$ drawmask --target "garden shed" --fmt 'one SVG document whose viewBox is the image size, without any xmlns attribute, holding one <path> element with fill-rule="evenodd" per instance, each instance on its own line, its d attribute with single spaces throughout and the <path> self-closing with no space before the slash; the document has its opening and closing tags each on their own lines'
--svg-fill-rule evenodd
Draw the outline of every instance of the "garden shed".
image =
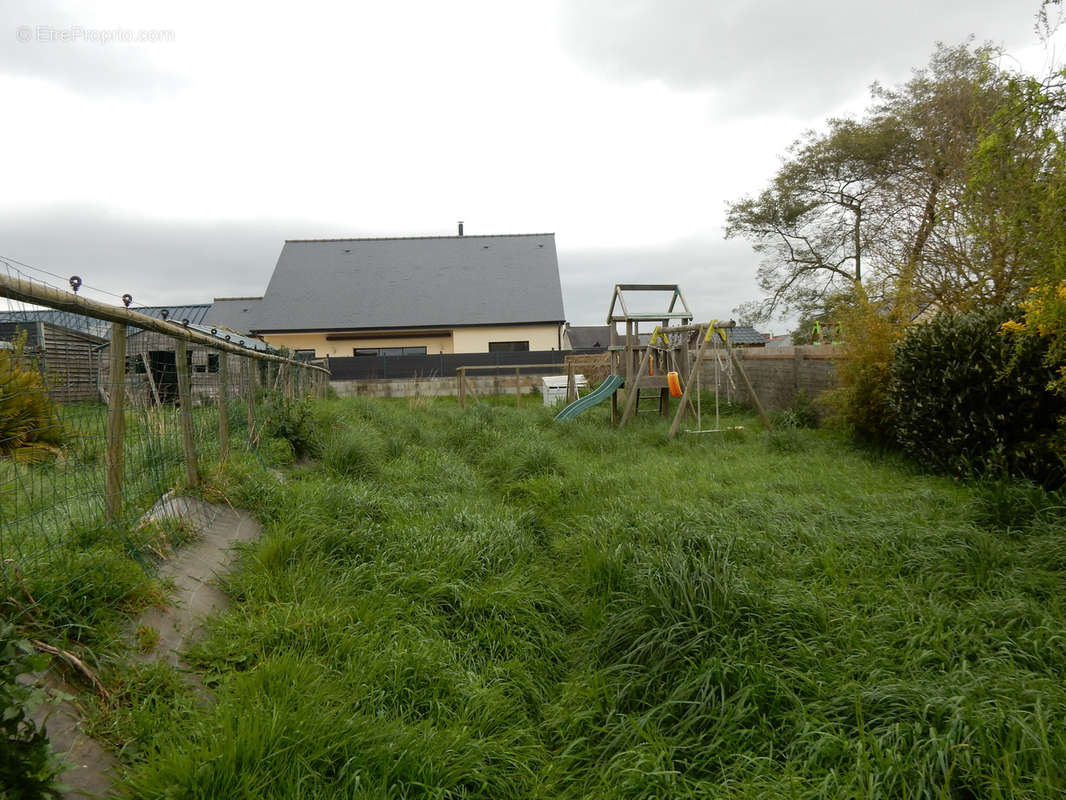
<svg viewBox="0 0 1066 800">
<path fill-rule="evenodd" d="M 175 403 L 178 398 L 177 352 L 174 339 L 155 332 L 132 328 L 127 336 L 126 353 L 127 396 L 135 403 L 152 404 Z M 221 363 L 220 352 L 200 344 L 189 344 L 186 354 L 194 405 L 217 397 L 220 383 Z M 188 324 L 188 328 L 252 350 L 265 352 L 272 349 L 257 339 L 225 329 L 199 324 Z M 110 376 L 109 353 L 111 343 L 105 342 L 97 348 L 97 381 L 100 387 L 109 386 Z M 241 384 L 240 368 L 235 364 L 229 371 L 229 384 L 235 391 Z M 265 369 L 265 363 L 259 362 L 256 368 Z"/>
<path fill-rule="evenodd" d="M 96 380 L 96 348 L 107 341 L 102 337 L 45 321 L 0 321 L 0 341 L 12 343 L 25 335 L 25 353 L 35 361 L 42 374 L 50 397 L 58 403 L 68 403 L 91 399 L 97 397 Z"/>
</svg>

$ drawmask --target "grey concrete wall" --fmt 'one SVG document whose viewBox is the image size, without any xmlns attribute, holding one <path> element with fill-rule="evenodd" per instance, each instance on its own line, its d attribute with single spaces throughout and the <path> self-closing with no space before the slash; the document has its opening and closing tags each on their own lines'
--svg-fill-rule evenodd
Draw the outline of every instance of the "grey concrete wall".
<svg viewBox="0 0 1066 800">
<path fill-rule="evenodd" d="M 835 363 L 843 358 L 843 348 L 831 345 L 819 346 L 806 346 L 771 348 L 748 348 L 738 349 L 745 370 L 762 404 L 768 409 L 783 409 L 791 407 L 800 391 L 804 391 L 811 400 L 817 402 L 820 393 L 839 386 Z M 737 399 L 742 402 L 752 402 L 737 375 Z"/>
<path fill-rule="evenodd" d="M 417 378 L 389 380 L 332 380 L 331 385 L 340 396 L 404 397 L 421 396 L 431 397 L 446 396 L 457 396 L 457 380 L 453 377 Z M 488 376 L 467 375 L 467 380 L 476 395 L 513 394 L 515 390 L 515 379 L 514 375 Z M 541 375 L 521 375 L 521 394 L 539 393 Z"/>
<path fill-rule="evenodd" d="M 767 409 L 784 409 L 792 406 L 799 391 L 803 390 L 811 400 L 816 401 L 821 393 L 838 385 L 835 363 L 843 357 L 843 348 L 829 345 L 767 348 L 738 348 L 737 352 L 760 400 Z M 342 396 L 364 395 L 376 397 L 457 396 L 457 385 L 454 376 L 388 380 L 356 380 L 332 381 L 331 386 Z M 477 376 L 470 374 L 467 380 L 477 395 L 514 394 L 514 375 Z M 746 404 L 752 402 L 737 374 L 734 378 L 735 391 L 726 383 L 726 397 Z M 521 375 L 522 394 L 539 392 L 541 375 Z M 713 368 L 709 359 L 703 371 L 705 388 L 709 386 L 708 378 Z"/>
</svg>

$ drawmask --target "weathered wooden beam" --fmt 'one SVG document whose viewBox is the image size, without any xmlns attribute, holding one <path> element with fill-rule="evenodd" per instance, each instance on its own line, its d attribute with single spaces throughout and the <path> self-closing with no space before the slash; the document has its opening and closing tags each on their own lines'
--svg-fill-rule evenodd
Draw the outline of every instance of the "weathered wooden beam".
<svg viewBox="0 0 1066 800">
<path fill-rule="evenodd" d="M 184 341 L 203 345 L 218 350 L 269 361 L 284 363 L 292 363 L 291 359 L 269 353 L 248 349 L 216 337 L 186 327 L 179 323 L 162 320 L 120 307 L 105 304 L 20 277 L 0 274 L 0 297 L 27 303 L 46 306 L 53 309 L 69 311 L 86 316 L 152 331 Z M 328 370 L 318 366 L 304 365 L 309 369 L 318 370 L 328 374 Z"/>
<path fill-rule="evenodd" d="M 712 330 L 711 335 L 704 334 L 696 354 L 695 364 L 689 375 L 675 416 L 668 433 L 669 438 L 673 438 L 677 433 L 686 409 L 691 403 L 690 397 L 693 387 L 697 381 L 697 376 L 700 374 L 704 352 L 715 334 Z"/>
<path fill-rule="evenodd" d="M 105 462 L 105 502 L 108 522 L 117 523 L 122 519 L 122 487 L 124 460 L 124 403 L 125 395 L 126 325 L 118 322 L 113 322 L 111 336 L 109 390 L 108 394 L 107 447 Z"/>
<path fill-rule="evenodd" d="M 219 448 L 219 460 L 220 466 L 229 458 L 229 373 L 228 358 L 226 353 L 218 353 L 219 363 L 219 383 L 218 402 L 220 447 Z"/>
<path fill-rule="evenodd" d="M 626 382 L 626 402 L 619 423 L 619 427 L 624 427 L 634 414 L 639 394 L 639 383 L 648 365 L 652 350 L 651 346 L 647 347 L 635 375 L 627 375 Z M 627 365 L 631 366 L 632 360 L 627 358 Z"/>
<path fill-rule="evenodd" d="M 733 348 L 728 348 L 732 362 L 740 374 L 744 384 L 766 430 L 773 431 L 773 426 L 760 401 L 753 387 L 739 358 L 738 359 Z"/>
<path fill-rule="evenodd" d="M 187 485 L 194 488 L 199 485 L 199 477 L 198 462 L 193 431 L 191 385 L 190 375 L 187 355 L 188 351 L 186 342 L 179 339 L 176 344 L 176 362 L 180 410 L 180 415 L 186 471 Z"/>
</svg>

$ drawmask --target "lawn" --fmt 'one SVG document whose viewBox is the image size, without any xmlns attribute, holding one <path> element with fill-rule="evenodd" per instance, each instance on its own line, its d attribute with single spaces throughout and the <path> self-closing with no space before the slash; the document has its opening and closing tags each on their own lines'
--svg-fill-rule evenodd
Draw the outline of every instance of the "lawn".
<svg viewBox="0 0 1066 800">
<path fill-rule="evenodd" d="M 122 668 L 110 676 L 118 702 L 95 718 L 93 730 L 122 749 L 130 797 L 218 798 L 1060 797 L 1066 782 L 1066 525 L 1056 498 L 1024 486 L 966 485 L 854 447 L 832 432 L 795 429 L 761 432 L 754 417 L 733 409 L 723 423 L 745 429 L 667 441 L 663 420 L 649 415 L 623 431 L 608 427 L 601 407 L 568 425 L 555 425 L 545 409 L 482 403 L 463 412 L 448 400 L 321 402 L 314 412 L 329 441 L 318 458 L 288 468 L 282 482 L 257 459 L 240 453 L 207 493 L 255 511 L 267 530 L 225 583 L 236 602 L 189 657 L 206 677 L 214 699 L 204 704 L 166 667 Z"/>
</svg>

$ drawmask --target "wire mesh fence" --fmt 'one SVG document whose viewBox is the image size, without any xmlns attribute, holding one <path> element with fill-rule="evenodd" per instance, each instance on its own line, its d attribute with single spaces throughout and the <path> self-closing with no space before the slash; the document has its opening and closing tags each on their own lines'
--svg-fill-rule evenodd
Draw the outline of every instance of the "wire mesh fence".
<svg viewBox="0 0 1066 800">
<path fill-rule="evenodd" d="M 189 510 L 209 507 L 175 501 L 240 451 L 255 453 L 271 415 L 287 401 L 325 394 L 330 376 L 322 367 L 281 357 L 256 340 L 230 331 L 175 320 L 157 319 L 86 299 L 25 278 L 0 272 L 0 298 L 8 298 L 0 322 L 0 615 L 32 629 L 37 636 L 77 643 L 101 634 L 94 621 L 106 611 L 152 603 L 160 589 L 153 577 L 155 564 L 190 533 Z"/>
</svg>

